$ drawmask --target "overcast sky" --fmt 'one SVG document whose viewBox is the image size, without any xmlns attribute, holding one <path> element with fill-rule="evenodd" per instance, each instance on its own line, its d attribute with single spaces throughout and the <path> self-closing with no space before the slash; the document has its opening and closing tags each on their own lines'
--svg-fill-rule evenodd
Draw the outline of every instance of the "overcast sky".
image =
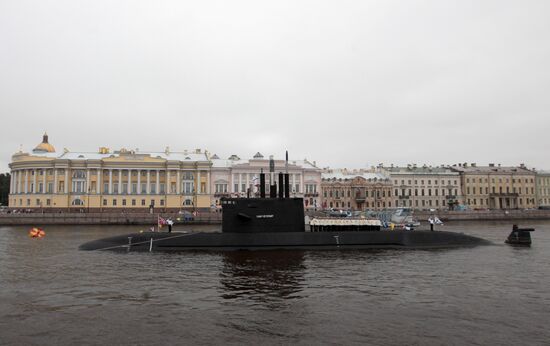
<svg viewBox="0 0 550 346">
<path fill-rule="evenodd" d="M 13 153 L 22 145 L 27 152 L 40 142 L 44 130 L 57 150 L 95 151 L 101 146 L 157 151 L 204 148 L 225 158 L 234 153 L 245 159 L 257 151 L 282 157 L 286 148 L 294 159 L 316 160 L 320 166 L 356 168 L 385 163 L 453 164 L 459 162 L 519 164 L 550 169 L 550 1 L 409 1 L 319 1 L 287 0 L 265 1 L 195 1 L 77 0 L 55 1 L 0 0 L 0 171 L 5 171 Z"/>
</svg>

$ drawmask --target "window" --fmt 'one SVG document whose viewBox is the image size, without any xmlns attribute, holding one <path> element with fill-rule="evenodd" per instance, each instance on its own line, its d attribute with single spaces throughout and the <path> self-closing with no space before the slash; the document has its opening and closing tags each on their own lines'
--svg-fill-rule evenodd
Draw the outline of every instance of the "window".
<svg viewBox="0 0 550 346">
<path fill-rule="evenodd" d="M 78 199 L 74 199 L 72 202 L 72 205 L 77 206 L 83 206 L 84 204 L 84 202 L 80 199 L 76 198 Z"/>
<path fill-rule="evenodd" d="M 160 194 L 164 194 L 165 192 L 165 185 L 164 183 L 160 183 Z"/>
<path fill-rule="evenodd" d="M 43 193 L 43 183 L 39 183 L 38 188 L 38 193 Z"/>
<path fill-rule="evenodd" d="M 117 205 L 117 200 L 115 199 L 112 200 L 112 205 L 115 206 Z"/>
<path fill-rule="evenodd" d="M 86 172 L 83 170 L 73 170 L 72 178 L 75 179 L 86 179 Z"/>
<path fill-rule="evenodd" d="M 170 185 L 170 193 L 175 194 L 177 192 L 176 189 L 176 184 L 175 182 L 171 182 Z"/>
<path fill-rule="evenodd" d="M 136 206 L 136 199 L 133 199 L 131 200 L 132 206 Z"/>
<path fill-rule="evenodd" d="M 147 184 L 145 183 L 141 183 L 141 192 L 142 194 L 146 194 L 147 192 Z"/>
<path fill-rule="evenodd" d="M 84 193 L 85 191 L 85 183 L 84 181 L 80 181 L 76 180 L 72 182 L 72 192 L 77 193 Z"/>
<path fill-rule="evenodd" d="M 132 188 L 130 189 L 132 189 L 131 193 L 133 194 L 137 194 L 137 187 L 138 189 L 137 183 L 132 183 Z"/>
<path fill-rule="evenodd" d="M 108 183 L 104 183 L 104 187 L 103 192 L 104 194 L 108 194 L 109 192 L 109 185 Z"/>
<path fill-rule="evenodd" d="M 126 199 L 123 199 L 122 201 L 122 205 L 125 206 L 126 206 Z"/>
<path fill-rule="evenodd" d="M 119 188 L 118 190 L 119 184 L 117 183 L 113 185 L 113 192 L 114 194 L 118 194 L 119 190 Z"/>
<path fill-rule="evenodd" d="M 107 206 L 107 199 L 103 199 L 103 206 Z"/>
<path fill-rule="evenodd" d="M 160 205 L 163 206 L 164 206 L 164 199 L 161 199 L 160 201 Z"/>
<path fill-rule="evenodd" d="M 215 193 L 227 193 L 227 184 L 223 183 L 219 183 L 215 184 Z"/>
<path fill-rule="evenodd" d="M 192 182 L 184 182 L 183 185 L 183 190 L 184 194 L 192 194 L 194 191 L 194 182 L 190 181 Z M 236 189 L 235 192 L 238 192 L 238 184 L 235 184 Z"/>
<path fill-rule="evenodd" d="M 53 189 L 54 185 L 53 183 L 48 183 L 47 188 L 47 193 L 53 193 Z"/>
<path fill-rule="evenodd" d="M 123 183 L 122 186 L 122 194 L 127 194 L 128 192 L 128 185 L 127 183 Z"/>
<path fill-rule="evenodd" d="M 141 200 L 141 205 L 144 206 L 146 205 L 146 200 L 144 199 Z"/>
<path fill-rule="evenodd" d="M 51 205 L 51 200 L 50 199 L 46 199 L 46 205 L 49 206 Z"/>
<path fill-rule="evenodd" d="M 150 186 L 150 193 L 152 194 L 156 194 L 156 184 L 153 184 L 153 182 Z"/>
</svg>

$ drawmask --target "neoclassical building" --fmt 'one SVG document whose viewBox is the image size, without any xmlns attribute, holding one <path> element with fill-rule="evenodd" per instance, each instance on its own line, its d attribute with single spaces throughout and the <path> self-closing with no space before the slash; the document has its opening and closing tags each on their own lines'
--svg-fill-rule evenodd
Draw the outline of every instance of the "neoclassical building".
<svg viewBox="0 0 550 346">
<path fill-rule="evenodd" d="M 258 193 L 259 171 L 269 172 L 269 160 L 258 153 L 252 159 L 245 161 L 234 155 L 225 160 L 200 149 L 172 153 L 168 148 L 163 152 L 146 152 L 124 149 L 112 151 L 104 147 L 93 153 L 87 152 L 56 151 L 45 134 L 42 142 L 29 153 L 21 151 L 13 155 L 9 165 L 12 177 L 10 186 L 9 207 L 19 209 L 98 211 L 111 210 L 172 210 L 191 209 L 207 210 L 218 206 L 222 196 L 245 196 L 249 190 L 252 197 Z M 320 205 L 319 195 L 321 178 L 321 171 L 312 161 L 289 161 L 288 167 L 292 196 L 303 197 L 306 208 Z M 284 160 L 275 160 L 276 172 L 285 172 L 287 167 Z"/>
<path fill-rule="evenodd" d="M 363 210 L 379 210 L 387 208 L 392 208 L 392 183 L 390 177 L 385 174 L 377 172 L 370 172 L 363 170 L 327 169 L 322 174 L 321 190 L 322 194 L 322 208 L 324 209 Z"/>
<path fill-rule="evenodd" d="M 20 151 L 12 156 L 10 167 L 12 176 L 10 189 L 9 206 L 13 208 L 30 209 L 39 208 L 55 210 L 85 209 L 90 210 L 121 209 L 130 210 L 137 209 L 154 209 L 209 208 L 211 204 L 210 191 L 210 175 L 212 163 L 208 157 L 208 153 L 199 149 L 191 151 L 171 152 L 168 148 L 163 152 L 145 152 L 123 149 L 111 152 L 108 148 L 101 147 L 97 152 L 71 152 L 66 149 L 58 153 L 49 142 L 46 133 L 42 142 L 29 153 Z"/>
<path fill-rule="evenodd" d="M 227 159 L 220 159 L 217 155 L 213 155 L 210 159 L 212 163 L 211 174 L 211 189 L 213 192 L 213 204 L 218 206 L 219 200 L 222 196 L 244 197 L 249 193 L 253 197 L 259 195 L 259 174 L 262 170 L 266 175 L 266 191 L 269 191 L 269 159 L 257 152 L 252 159 L 246 160 L 242 160 L 236 155 L 232 155 Z M 317 167 L 315 162 L 311 162 L 306 159 L 302 160 L 290 160 L 287 168 L 285 159 L 275 159 L 275 181 L 279 172 L 285 173 L 288 168 L 291 197 L 304 197 L 304 206 L 306 209 L 315 208 L 320 205 L 321 170 Z"/>
<path fill-rule="evenodd" d="M 460 173 L 446 167 L 419 166 L 412 164 L 405 167 L 399 167 L 395 166 L 389 167 L 378 167 L 389 174 L 392 180 L 394 191 L 393 195 L 394 199 L 394 205 L 397 207 L 404 207 L 419 210 L 427 210 L 434 209 L 445 210 L 454 208 L 463 202 L 461 187 Z"/>
<path fill-rule="evenodd" d="M 539 207 L 550 208 L 550 171 L 536 171 L 536 185 L 537 199 L 537 203 Z"/>
<path fill-rule="evenodd" d="M 537 205 L 535 186 L 536 186 L 536 177 L 535 172 L 529 170 L 523 165 L 516 167 L 508 167 L 492 164 L 485 166 L 478 166 L 474 163 L 469 165 L 466 163 L 449 167 L 460 173 L 462 189 L 465 204 L 474 209 L 512 209 L 535 208 Z"/>
</svg>

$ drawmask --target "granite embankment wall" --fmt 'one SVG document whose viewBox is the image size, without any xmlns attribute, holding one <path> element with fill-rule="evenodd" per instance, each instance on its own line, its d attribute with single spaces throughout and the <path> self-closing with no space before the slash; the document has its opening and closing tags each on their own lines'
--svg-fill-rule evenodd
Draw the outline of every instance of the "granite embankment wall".
<svg viewBox="0 0 550 346">
<path fill-rule="evenodd" d="M 416 211 L 413 216 L 420 221 L 427 220 L 430 216 L 435 215 L 443 221 L 476 220 L 522 220 L 545 219 L 550 219 L 550 210 L 489 210 L 485 211 L 440 211 L 436 212 L 422 211 Z"/>
<path fill-rule="evenodd" d="M 35 226 L 59 224 L 76 225 L 148 225 L 152 226 L 157 224 L 159 214 L 139 213 L 110 213 L 106 212 L 100 213 L 66 213 L 33 213 L 11 214 L 0 214 L 0 225 L 31 225 Z M 194 224 L 221 224 L 221 213 L 200 213 L 191 220 L 185 220 L 185 216 L 175 213 L 161 213 L 162 218 L 170 218 L 177 223 Z"/>
<path fill-rule="evenodd" d="M 107 212 L 75 213 L 43 213 L 0 214 L 0 225 L 31 225 L 36 226 L 57 224 L 80 225 L 155 225 L 157 222 L 157 214 L 141 213 L 111 213 Z M 550 219 L 550 210 L 522 210 L 498 211 L 441 211 L 434 213 L 439 217 L 442 221 L 477 220 L 519 220 Z M 193 220 L 185 220 L 184 216 L 177 213 L 161 213 L 160 215 L 165 218 L 171 218 L 179 224 L 221 224 L 221 213 L 215 213 L 203 212 L 194 217 Z M 423 211 L 416 211 L 414 217 L 421 221 L 426 221 L 434 212 Z"/>
</svg>

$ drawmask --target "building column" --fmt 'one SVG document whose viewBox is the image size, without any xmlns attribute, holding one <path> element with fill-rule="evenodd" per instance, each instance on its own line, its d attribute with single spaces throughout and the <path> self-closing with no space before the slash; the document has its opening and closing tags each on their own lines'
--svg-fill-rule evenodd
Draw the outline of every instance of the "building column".
<svg viewBox="0 0 550 346">
<path fill-rule="evenodd" d="M 56 194 L 58 193 L 58 173 L 57 168 L 54 168 L 54 189 L 53 193 Z"/>
<path fill-rule="evenodd" d="M 158 170 L 156 170 L 156 193 L 157 195 L 160 194 L 160 171 Z"/>
<path fill-rule="evenodd" d="M 9 194 L 13 194 L 14 193 L 15 179 L 15 172 L 13 169 L 10 173 L 10 189 Z"/>
<path fill-rule="evenodd" d="M 242 173 L 239 173 L 238 176 L 238 187 L 236 193 L 240 193 L 242 182 Z M 270 185 L 273 185 L 273 182 L 270 182 Z"/>
<path fill-rule="evenodd" d="M 206 171 L 206 194 L 210 195 L 210 171 Z"/>
<path fill-rule="evenodd" d="M 141 193 L 141 170 L 138 169 L 137 172 L 137 194 L 140 195 Z"/>
<path fill-rule="evenodd" d="M 299 174 L 300 183 L 299 192 L 303 194 L 304 192 L 304 176 L 302 171 L 302 174 Z"/>
<path fill-rule="evenodd" d="M 90 171 L 88 168 L 86 171 L 86 185 L 85 189 L 86 195 L 89 195 L 91 191 L 90 184 Z"/>
<path fill-rule="evenodd" d="M 27 194 L 28 192 L 28 170 L 25 170 L 25 178 L 24 193 Z"/>
<path fill-rule="evenodd" d="M 122 193 L 122 169 L 119 169 L 118 172 L 119 173 L 118 176 L 118 194 L 121 195 Z"/>
<path fill-rule="evenodd" d="M 179 196 L 181 193 L 181 181 L 180 170 L 178 169 L 176 173 L 177 182 L 176 191 Z"/>
<path fill-rule="evenodd" d="M 22 172 L 21 170 L 17 170 L 17 179 L 16 192 L 19 194 L 23 193 L 22 192 Z"/>
<path fill-rule="evenodd" d="M 149 194 L 150 194 L 150 170 L 147 170 L 147 180 L 146 193 Z"/>
<path fill-rule="evenodd" d="M 47 169 L 43 169 L 43 181 L 42 192 L 40 193 L 46 194 L 47 188 L 46 186 L 47 182 Z"/>
<path fill-rule="evenodd" d="M 69 170 L 69 168 L 66 168 L 65 171 L 65 175 L 64 190 L 65 188 L 64 193 L 67 194 L 69 193 L 68 186 Z"/>
<path fill-rule="evenodd" d="M 109 194 L 112 194 L 113 192 L 113 188 L 112 169 L 109 169 L 109 183 L 108 190 Z"/>
<path fill-rule="evenodd" d="M 36 194 L 37 192 L 37 177 L 38 171 L 39 170 L 35 169 L 32 171 L 34 172 L 33 177 L 33 187 L 31 191 L 31 193 Z"/>
<path fill-rule="evenodd" d="M 166 177 L 164 178 L 166 179 L 165 184 L 165 194 L 169 194 L 173 193 L 171 191 L 170 171 L 169 169 L 166 169 L 165 174 Z"/>
<path fill-rule="evenodd" d="M 202 193 L 201 190 L 201 171 L 197 171 L 197 182 L 195 184 L 195 194 L 199 194 Z"/>
<path fill-rule="evenodd" d="M 103 170 L 101 169 L 97 169 L 96 189 L 96 194 L 101 194 L 102 188 L 102 182 L 101 184 L 102 174 Z"/>
<path fill-rule="evenodd" d="M 130 169 L 128 169 L 128 188 L 127 193 L 129 196 L 132 192 L 131 186 L 132 186 L 131 182 L 131 178 L 132 170 Z"/>
</svg>

